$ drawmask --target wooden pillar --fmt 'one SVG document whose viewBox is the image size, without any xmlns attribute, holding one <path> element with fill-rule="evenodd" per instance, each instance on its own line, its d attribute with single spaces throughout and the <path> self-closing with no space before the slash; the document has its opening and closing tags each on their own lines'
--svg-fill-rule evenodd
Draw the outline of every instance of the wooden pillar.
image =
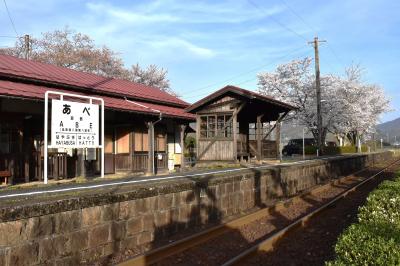
<svg viewBox="0 0 400 266">
<path fill-rule="evenodd" d="M 281 146 L 280 148 L 281 140 L 281 125 L 279 121 L 279 120 L 275 123 L 277 123 L 276 128 L 276 143 L 277 151 L 277 155 L 276 155 L 278 160 L 282 159 L 281 158 Z"/>
<path fill-rule="evenodd" d="M 153 141 L 152 141 L 154 138 L 153 134 L 154 130 L 154 126 L 152 122 L 147 122 L 148 134 L 148 167 L 147 171 L 149 174 L 151 173 L 155 174 L 153 172 L 154 156 L 154 152 Z"/>
<path fill-rule="evenodd" d="M 180 128 L 180 137 L 181 153 L 181 168 L 182 170 L 185 166 L 185 158 L 184 154 L 185 148 L 185 132 L 187 125 L 181 125 Z"/>
<path fill-rule="evenodd" d="M 134 145 L 133 140 L 134 138 L 133 137 L 134 133 L 132 129 L 130 127 L 129 140 L 129 154 L 130 158 L 129 163 L 130 161 L 130 168 L 132 172 L 134 168 L 133 157 L 133 152 L 134 148 L 133 150 Z"/>
<path fill-rule="evenodd" d="M 56 180 L 60 179 L 59 178 L 59 162 L 58 153 L 56 153 L 58 152 L 54 153 L 53 158 L 53 170 L 54 168 L 53 174 L 53 178 Z M 83 159 L 83 163 L 85 164 L 85 162 Z M 84 167 L 85 169 L 85 166 Z"/>
<path fill-rule="evenodd" d="M 28 156 L 28 152 L 27 150 L 24 156 L 24 172 L 25 182 L 28 183 L 29 181 L 30 162 L 30 153 Z"/>
<path fill-rule="evenodd" d="M 39 149 L 39 151 L 36 155 L 35 161 L 36 159 L 37 173 L 36 171 L 38 179 L 40 181 L 44 180 L 43 179 L 42 166 L 42 159 L 41 155 L 42 157 L 41 149 Z"/>
<path fill-rule="evenodd" d="M 235 163 L 237 160 L 237 141 L 238 143 L 237 136 L 238 138 L 237 129 L 237 113 L 235 109 L 236 116 L 235 114 L 232 121 L 232 125 L 233 143 L 233 159 Z"/>
<path fill-rule="evenodd" d="M 263 159 L 262 150 L 262 124 L 261 120 L 263 115 L 258 115 L 257 117 L 256 128 L 256 132 L 257 150 L 257 157 L 258 161 L 261 161 Z"/>
<path fill-rule="evenodd" d="M 196 154 L 197 160 L 200 153 L 200 123 L 201 121 L 200 116 L 201 115 L 197 114 L 196 121 Z"/>
</svg>

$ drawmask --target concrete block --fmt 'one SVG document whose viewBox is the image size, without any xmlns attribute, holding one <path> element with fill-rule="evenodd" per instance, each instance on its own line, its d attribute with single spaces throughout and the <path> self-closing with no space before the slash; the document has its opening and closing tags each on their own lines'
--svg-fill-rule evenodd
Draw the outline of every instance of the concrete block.
<svg viewBox="0 0 400 266">
<path fill-rule="evenodd" d="M 159 197 L 157 196 L 153 196 L 155 197 L 149 197 L 144 200 L 148 202 L 144 203 L 146 204 L 147 207 L 148 205 L 148 211 L 151 212 L 156 212 L 158 209 L 158 203 Z"/>
<path fill-rule="evenodd" d="M 10 248 L 0 248 L 0 265 L 7 265 L 7 264 L 9 260 Z"/>
<path fill-rule="evenodd" d="M 135 200 L 136 208 L 135 212 L 136 216 L 137 214 L 146 213 L 149 209 L 149 205 L 148 207 L 149 202 L 144 199 L 137 199 L 139 200 Z"/>
<path fill-rule="evenodd" d="M 173 195 L 171 194 L 166 194 L 164 195 L 160 195 L 159 197 L 158 204 L 159 210 L 166 210 L 172 207 L 173 199 Z"/>
<path fill-rule="evenodd" d="M 73 210 L 75 211 L 71 211 L 59 213 L 55 215 L 55 233 L 58 234 L 62 234 L 71 232 L 75 230 L 78 230 L 81 226 L 81 210 Z"/>
<path fill-rule="evenodd" d="M 104 222 L 106 222 L 118 219 L 119 215 L 119 204 L 115 203 L 117 204 L 111 204 L 103 206 L 102 212 L 102 216 L 101 220 Z"/>
<path fill-rule="evenodd" d="M 167 213 L 170 213 L 167 211 L 160 211 L 154 214 L 155 220 L 154 218 L 155 226 L 158 227 L 163 227 L 167 225 L 169 221 L 168 218 Z"/>
<path fill-rule="evenodd" d="M 125 201 L 119 203 L 119 219 L 126 220 L 133 217 L 137 215 L 136 206 L 136 202 L 134 201 Z"/>
<path fill-rule="evenodd" d="M 103 253 L 103 246 L 101 245 L 97 246 L 95 246 L 91 248 L 81 251 L 79 257 L 80 255 L 80 264 L 83 265 L 90 265 L 90 261 L 91 262 L 95 261 L 101 258 Z"/>
<path fill-rule="evenodd" d="M 137 217 L 139 218 L 133 218 L 127 221 L 126 226 L 126 230 L 128 236 L 133 235 L 139 233 L 143 231 L 143 221 L 142 217 Z"/>
<path fill-rule="evenodd" d="M 124 239 L 126 235 L 126 231 L 127 223 L 126 221 L 113 221 L 111 224 L 110 240 L 117 241 Z"/>
<path fill-rule="evenodd" d="M 89 234 L 89 248 L 93 248 L 98 246 L 109 241 L 110 230 L 111 224 L 109 223 L 107 224 L 105 224 L 99 225 L 90 230 L 88 236 Z"/>
<path fill-rule="evenodd" d="M 120 246 L 120 250 L 133 249 L 137 247 L 138 245 L 138 235 L 136 235 L 128 237 L 121 241 Z"/>
<path fill-rule="evenodd" d="M 102 206 L 94 206 L 96 207 L 91 207 L 82 209 L 82 226 L 84 227 L 93 226 L 97 224 L 101 223 L 102 211 L 104 207 Z"/>
<path fill-rule="evenodd" d="M 10 249 L 9 265 L 22 265 L 20 266 L 36 264 L 38 262 L 39 248 L 39 244 L 35 242 L 30 242 L 32 243 L 29 243 L 12 247 Z"/>
<path fill-rule="evenodd" d="M 79 265 L 80 263 L 79 257 L 75 256 L 68 256 L 70 257 L 66 257 L 58 259 L 55 260 L 54 263 L 55 266 L 64 266 Z"/>
<path fill-rule="evenodd" d="M 19 220 L 15 221 L 2 223 L 0 223 L 0 247 L 5 247 L 17 244 L 17 243 L 21 243 L 22 241 L 26 240 L 26 236 L 24 231 L 26 226 L 24 222 L 25 221 Z"/>
<path fill-rule="evenodd" d="M 149 243 L 153 240 L 152 233 L 150 232 L 143 232 L 138 235 L 138 245 L 143 245 L 147 243 Z"/>
<path fill-rule="evenodd" d="M 76 253 L 89 247 L 88 244 L 89 235 L 88 230 L 80 230 L 82 231 L 71 232 L 73 233 L 69 234 L 70 244 L 71 251 L 72 253 Z"/>
<path fill-rule="evenodd" d="M 71 246 L 67 237 L 62 235 L 57 236 L 45 238 L 40 240 L 39 243 L 39 262 L 44 263 L 42 262 L 47 262 L 56 258 L 59 258 L 70 254 L 71 252 Z"/>
</svg>

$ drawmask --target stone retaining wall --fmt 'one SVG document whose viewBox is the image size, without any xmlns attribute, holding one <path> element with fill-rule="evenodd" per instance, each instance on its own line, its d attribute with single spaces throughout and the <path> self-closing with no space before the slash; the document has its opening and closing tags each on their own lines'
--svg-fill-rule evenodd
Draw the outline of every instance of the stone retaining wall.
<svg viewBox="0 0 400 266">
<path fill-rule="evenodd" d="M 393 154 L 388 153 L 343 157 L 284 166 L 278 166 L 268 169 L 250 169 L 214 176 L 210 175 L 195 179 L 143 185 L 140 189 L 141 193 L 134 189 L 129 190 L 125 193 L 108 193 L 103 195 L 75 197 L 16 206 L 3 206 L 0 211 L 0 265 L 69 265 L 86 264 L 97 261 L 107 264 L 111 255 L 126 253 L 137 254 L 150 249 L 173 234 L 198 226 L 214 222 L 221 222 L 229 216 L 247 212 L 257 207 L 262 207 L 270 205 L 277 200 L 295 195 L 327 180 L 352 173 L 376 162 L 389 160 Z"/>
</svg>

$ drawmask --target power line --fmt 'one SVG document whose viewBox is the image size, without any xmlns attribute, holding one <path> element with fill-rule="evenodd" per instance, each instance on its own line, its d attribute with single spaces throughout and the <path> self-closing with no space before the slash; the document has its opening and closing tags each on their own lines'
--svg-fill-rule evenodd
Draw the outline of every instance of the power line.
<svg viewBox="0 0 400 266">
<path fill-rule="evenodd" d="M 306 41 L 308 40 L 302 35 L 294 30 L 290 28 L 273 17 L 268 15 L 267 17 L 272 20 L 279 25 L 288 31 L 294 34 L 300 38 Z M 251 0 L 247 0 L 247 2 L 253 6 L 266 14 L 268 13 L 262 8 L 258 5 L 252 1 Z"/>
<path fill-rule="evenodd" d="M 317 33 L 317 29 L 316 31 L 315 28 L 310 24 L 298 13 L 292 8 L 291 7 L 286 1 L 282 0 L 280 0 L 296 17 L 300 19 L 303 23 L 304 24 L 309 28 L 316 33 Z"/>
<path fill-rule="evenodd" d="M 247 71 L 239 73 L 228 78 L 211 84 L 205 86 L 195 90 L 192 92 L 196 93 L 198 92 L 212 87 L 232 80 L 245 75 L 259 70 L 265 67 L 270 65 L 270 63 L 268 64 L 264 64 Z M 303 49 L 304 49 L 304 47 L 300 47 L 293 50 L 290 53 L 285 55 L 284 57 L 286 57 L 289 55 L 294 54 L 294 53 Z M 187 93 L 187 95 L 194 94 L 192 93 Z M 278 59 L 279 61 L 279 58 Z"/>
<path fill-rule="evenodd" d="M 284 0 L 280 0 L 298 19 L 302 21 L 304 25 L 308 27 L 311 31 L 314 31 L 318 36 L 318 31 L 309 23 L 297 12 Z M 342 66 L 343 67 L 345 67 L 345 65 L 343 62 L 328 42 L 327 43 L 328 48 L 333 55 Z"/>
<path fill-rule="evenodd" d="M 328 41 L 327 44 L 328 44 L 327 46 L 330 51 L 342 66 L 343 67 L 345 68 L 345 64 L 343 62 L 337 54 L 333 48 L 329 43 Z"/>
<path fill-rule="evenodd" d="M 14 38 L 18 38 L 20 37 L 12 36 L 4 35 L 0 35 L 0 38 L 11 38 L 16 39 Z"/>
<path fill-rule="evenodd" d="M 14 22 L 12 18 L 7 5 L 6 0 L 3 0 L 8 16 L 11 23 L 14 31 L 17 37 L 18 35 L 19 37 L 19 35 L 14 24 Z"/>
<path fill-rule="evenodd" d="M 239 83 L 232 84 L 235 85 L 241 85 L 249 82 L 254 81 L 254 78 L 253 78 L 246 80 Z M 300 55 L 301 56 L 303 56 L 309 53 L 309 51 L 307 51 L 307 52 Z"/>
<path fill-rule="evenodd" d="M 300 49 L 296 49 L 287 54 L 272 61 L 268 64 L 264 65 L 263 66 L 256 69 L 251 70 L 253 71 L 248 71 L 248 73 L 256 71 L 269 66 L 272 65 L 278 61 L 290 56 L 294 54 L 298 51 L 302 49 L 301 47 Z M 198 94 L 189 96 L 190 97 L 183 97 L 186 99 L 197 98 L 195 97 L 203 96 L 209 94 L 209 92 L 206 92 Z M 223 82 L 229 81 L 242 75 L 237 75 L 232 78 L 221 82 L 215 83 L 215 85 L 217 85 Z M 236 83 L 235 85 L 239 85 L 254 80 L 254 78 L 250 79 L 240 83 Z M 302 53 L 301 56 L 309 52 L 307 51 L 306 53 Z M 212 85 L 208 87 L 212 87 L 214 85 Z M 199 90 L 193 90 L 197 92 Z"/>
</svg>

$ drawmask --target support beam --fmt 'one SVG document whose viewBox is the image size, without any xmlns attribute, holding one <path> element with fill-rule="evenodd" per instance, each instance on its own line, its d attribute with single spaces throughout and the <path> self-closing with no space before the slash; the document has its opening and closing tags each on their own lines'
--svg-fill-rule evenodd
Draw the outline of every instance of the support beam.
<svg viewBox="0 0 400 266">
<path fill-rule="evenodd" d="M 234 116 L 233 119 L 232 127 L 233 141 L 233 159 L 236 163 L 237 159 L 237 139 L 238 135 L 237 128 L 237 116 Z"/>
<path fill-rule="evenodd" d="M 154 138 L 153 134 L 154 130 L 154 126 L 152 122 L 147 122 L 146 125 L 148 129 L 148 166 L 147 170 L 148 174 L 153 173 L 154 155 L 154 149 L 152 139 Z"/>
<path fill-rule="evenodd" d="M 275 124 L 268 132 L 263 138 L 263 140 L 267 140 L 266 139 L 272 132 L 276 127 L 283 119 L 288 113 L 289 112 L 284 112 L 286 113 L 281 113 L 278 119 Z"/>
<path fill-rule="evenodd" d="M 185 158 L 184 154 L 185 150 L 185 132 L 187 125 L 181 125 L 180 128 L 180 136 L 181 154 L 181 169 L 184 169 L 185 165 Z"/>
<path fill-rule="evenodd" d="M 277 121 L 276 124 L 276 138 L 277 154 L 277 159 L 280 160 L 281 158 L 281 126 L 280 122 Z"/>
<path fill-rule="evenodd" d="M 200 145 L 199 144 L 200 140 L 199 142 L 200 136 L 200 127 L 201 119 L 199 114 L 197 114 L 196 119 L 196 144 L 195 142 L 196 146 L 196 156 L 198 161 L 199 157 L 199 150 L 200 152 L 199 147 Z"/>
<path fill-rule="evenodd" d="M 130 161 L 129 159 L 130 167 L 131 171 L 133 171 L 134 167 L 133 157 L 134 149 L 134 131 L 130 126 L 129 128 L 130 132 L 129 133 L 129 151 Z"/>
<path fill-rule="evenodd" d="M 257 149 L 257 160 L 260 161 L 263 159 L 262 150 L 262 140 L 263 142 L 262 135 L 263 134 L 262 121 L 261 122 L 263 115 L 258 115 L 257 118 L 256 127 L 256 131 Z"/>
</svg>

